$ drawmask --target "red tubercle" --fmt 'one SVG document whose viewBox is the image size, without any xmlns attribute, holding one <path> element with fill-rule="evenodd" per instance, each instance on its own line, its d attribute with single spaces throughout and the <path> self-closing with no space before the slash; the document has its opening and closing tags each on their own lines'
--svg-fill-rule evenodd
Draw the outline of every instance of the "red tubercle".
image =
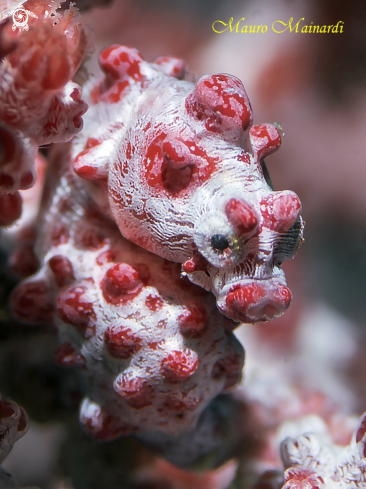
<svg viewBox="0 0 366 489">
<path fill-rule="evenodd" d="M 292 468 L 288 468 L 285 473 L 285 483 L 282 489 L 301 489 L 305 488 L 312 489 L 321 489 L 326 486 L 324 486 L 324 479 L 313 471 L 308 469 Z"/>
<path fill-rule="evenodd" d="M 9 267 L 13 273 L 23 278 L 33 275 L 39 268 L 39 262 L 32 245 L 23 245 L 13 251 L 13 252 L 10 256 L 8 263 Z"/>
<path fill-rule="evenodd" d="M 70 234 L 68 229 L 62 224 L 55 224 L 51 230 L 50 237 L 52 244 L 52 245 L 57 246 L 64 244 L 66 244 L 69 240 Z"/>
<path fill-rule="evenodd" d="M 194 252 L 193 257 L 183 263 L 182 268 L 183 272 L 187 273 L 188 274 L 199 271 L 207 271 L 208 261 L 198 252 Z"/>
<path fill-rule="evenodd" d="M 199 405 L 200 401 L 199 399 L 185 399 L 183 400 L 179 398 L 171 396 L 167 396 L 161 406 L 158 410 L 164 412 L 169 411 L 178 414 L 191 410 L 195 409 Z"/>
<path fill-rule="evenodd" d="M 186 310 L 178 318 L 178 322 L 182 335 L 188 337 L 195 338 L 200 337 L 204 334 L 207 324 L 207 314 L 205 308 L 201 305 L 197 303 L 186 306 Z"/>
<path fill-rule="evenodd" d="M 85 145 L 85 150 L 87 150 L 99 145 L 100 145 L 102 141 L 98 139 L 93 137 L 89 137 L 86 142 Z"/>
<path fill-rule="evenodd" d="M 225 212 L 230 222 L 239 234 L 245 234 L 253 232 L 256 228 L 258 224 L 258 220 L 255 212 L 252 206 L 246 202 L 242 200 L 231 198 L 227 203 L 225 207 Z"/>
<path fill-rule="evenodd" d="M 145 301 L 145 305 L 153 312 L 157 312 L 159 310 L 163 307 L 163 302 L 160 297 L 156 296 L 148 295 Z"/>
<path fill-rule="evenodd" d="M 88 154 L 90 152 L 87 150 L 81 153 L 77 156 L 75 160 L 74 167 L 75 172 L 79 177 L 84 179 L 87 180 L 96 180 L 100 179 L 99 171 L 97 167 L 94 167 L 87 164 L 80 164 L 84 155 Z"/>
<path fill-rule="evenodd" d="M 82 233 L 80 237 L 79 245 L 83 248 L 87 250 L 95 250 L 99 249 L 103 247 L 105 243 L 105 236 L 100 233 L 94 228 L 86 228 Z"/>
<path fill-rule="evenodd" d="M 115 392 L 126 401 L 127 405 L 128 404 L 136 409 L 141 409 L 148 406 L 152 405 L 154 396 L 154 391 L 153 386 L 149 385 L 147 381 L 140 377 L 129 377 L 122 375 L 115 380 L 113 385 Z"/>
<path fill-rule="evenodd" d="M 116 253 L 115 252 L 111 250 L 106 250 L 108 251 L 101 252 L 96 258 L 96 263 L 100 266 L 101 266 L 114 261 L 116 257 Z"/>
<path fill-rule="evenodd" d="M 281 145 L 281 135 L 278 129 L 272 124 L 259 124 L 251 127 L 249 134 L 252 147 L 259 160 L 273 153 L 278 150 Z"/>
<path fill-rule="evenodd" d="M 221 74 L 219 75 L 208 75 L 203 77 L 199 80 L 192 93 L 186 98 L 186 109 L 189 114 L 197 120 L 203 122 L 207 131 L 215 133 L 221 133 L 225 138 L 234 142 L 238 142 L 243 131 L 247 130 L 252 122 L 252 113 L 249 101 L 244 88 L 240 80 L 232 76 Z"/>
<path fill-rule="evenodd" d="M 35 178 L 33 173 L 30 171 L 23 174 L 20 181 L 20 189 L 22 190 L 26 190 L 32 187 L 34 183 Z"/>
<path fill-rule="evenodd" d="M 144 61 L 137 49 L 121 45 L 113 45 L 101 52 L 99 59 L 99 63 L 103 71 L 114 80 L 122 79 L 127 76 L 137 81 L 141 81 L 143 78 L 140 68 L 141 68 L 141 63 Z"/>
<path fill-rule="evenodd" d="M 56 300 L 59 316 L 65 323 L 74 326 L 86 340 L 95 335 L 95 329 L 96 315 L 93 307 L 93 303 L 89 301 L 87 296 L 88 288 L 86 285 L 77 285 L 72 287 L 68 287 L 60 291 Z"/>
<path fill-rule="evenodd" d="M 106 301 L 111 304 L 118 304 L 133 299 L 141 291 L 143 284 L 136 269 L 125 263 L 118 263 L 107 271 L 101 285 L 103 295 Z"/>
<path fill-rule="evenodd" d="M 56 283 L 59 287 L 63 287 L 72 283 L 75 279 L 73 267 L 70 261 L 66 256 L 62 255 L 56 255 L 49 259 L 48 264 L 49 267 L 53 273 Z"/>
<path fill-rule="evenodd" d="M 111 325 L 106 328 L 104 335 L 104 340 L 108 353 L 114 358 L 122 360 L 127 360 L 140 350 L 142 346 L 142 339 L 129 328 L 121 325 Z"/>
<path fill-rule="evenodd" d="M 199 365 L 199 359 L 197 353 L 191 350 L 186 349 L 182 351 L 172 351 L 163 359 L 161 363 L 161 367 L 162 373 L 166 379 L 173 382 L 176 381 L 182 381 L 187 379 L 193 375 L 196 371 Z"/>
<path fill-rule="evenodd" d="M 239 383 L 241 379 L 242 375 L 243 363 L 243 357 L 237 352 L 231 351 L 230 355 L 224 358 L 217 361 L 214 366 L 211 374 L 213 378 L 218 379 L 225 375 L 226 379 L 223 389 L 223 391 L 227 390 L 233 387 Z"/>
<path fill-rule="evenodd" d="M 57 349 L 55 353 L 55 359 L 58 364 L 64 367 L 71 367 L 86 368 L 86 360 L 84 356 L 73 347 L 70 343 L 67 342 L 60 345 Z"/>
<path fill-rule="evenodd" d="M 268 228 L 277 232 L 282 233 L 288 231 L 295 223 L 299 216 L 301 209 L 301 203 L 298 196 L 293 191 L 282 191 L 269 194 L 268 196 L 262 199 L 260 206 L 263 219 L 263 225 Z"/>
<path fill-rule="evenodd" d="M 159 65 L 162 70 L 166 75 L 174 77 L 180 80 L 184 79 L 187 69 L 187 65 L 183 59 L 176 58 L 168 56 L 163 57 L 158 57 L 155 61 L 156 64 Z"/>
<path fill-rule="evenodd" d="M 81 422 L 85 428 L 96 440 L 104 442 L 112 441 L 123 436 L 128 436 L 134 434 L 138 429 L 136 426 L 130 423 L 122 421 L 120 417 L 113 416 L 105 407 L 101 407 L 98 413 L 93 413 L 89 416 L 85 413 L 81 412 L 80 419 Z"/>
<path fill-rule="evenodd" d="M 52 323 L 52 315 L 54 308 L 48 297 L 49 293 L 48 284 L 42 280 L 36 280 L 22 283 L 13 291 L 10 302 L 12 310 L 16 316 L 25 322 L 32 323 Z"/>
<path fill-rule="evenodd" d="M 0 226 L 9 226 L 13 224 L 16 220 L 20 218 L 22 210 L 22 199 L 19 192 L 13 193 L 6 193 L 0 196 Z"/>
</svg>

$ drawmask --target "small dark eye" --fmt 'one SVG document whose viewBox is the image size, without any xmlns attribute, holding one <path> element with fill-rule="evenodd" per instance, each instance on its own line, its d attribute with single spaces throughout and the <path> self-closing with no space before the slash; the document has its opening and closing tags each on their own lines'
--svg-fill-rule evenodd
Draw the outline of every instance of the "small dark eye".
<svg viewBox="0 0 366 489">
<path fill-rule="evenodd" d="M 220 234 L 216 234 L 211 237 L 211 244 L 212 248 L 216 251 L 223 251 L 229 247 L 229 242 L 225 236 Z"/>
</svg>

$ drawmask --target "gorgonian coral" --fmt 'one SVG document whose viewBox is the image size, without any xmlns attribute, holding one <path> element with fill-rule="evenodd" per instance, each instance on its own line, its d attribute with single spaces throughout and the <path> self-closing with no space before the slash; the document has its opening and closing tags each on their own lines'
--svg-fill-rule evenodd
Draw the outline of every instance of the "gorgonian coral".
<svg viewBox="0 0 366 489">
<path fill-rule="evenodd" d="M 273 124 L 254 125 L 251 106 L 241 81 L 228 74 L 204 76 L 195 84 L 185 80 L 184 61 L 166 56 L 151 63 L 145 62 L 137 50 L 116 44 L 102 52 L 99 59 L 103 75 L 86 83 L 83 94 L 89 106 L 83 131 L 68 143 L 83 128 L 81 117 L 87 109 L 79 87 L 71 80 L 89 46 L 86 34 L 73 7 L 61 14 L 44 2 L 28 1 L 23 5 L 38 17 L 30 19 L 29 31 L 13 33 L 5 21 L 0 34 L 3 57 L 0 102 L 1 136 L 4 148 L 0 179 L 0 223 L 7 226 L 20 215 L 20 190 L 30 187 L 35 179 L 33 165 L 39 145 L 64 142 L 50 150 L 40 210 L 35 227 L 34 254 L 40 266 L 36 274 L 23 281 L 13 292 L 10 305 L 16 318 L 29 324 L 54 324 L 61 340 L 55 358 L 60 365 L 78 367 L 87 390 L 79 415 L 84 428 L 98 440 L 109 441 L 124 435 L 136 434 L 148 441 L 154 437 L 169 445 L 174 437 L 179 440 L 198 426 L 192 439 L 198 459 L 207 449 L 202 441 L 212 420 L 209 402 L 240 381 L 245 351 L 232 333 L 238 322 L 258 323 L 282 316 L 292 299 L 280 264 L 294 255 L 302 239 L 301 203 L 293 191 L 274 192 L 264 159 L 278 149 L 282 141 L 279 129 Z M 26 270 L 21 253 L 12 257 L 13 269 Z"/>
<path fill-rule="evenodd" d="M 0 225 L 7 226 L 21 215 L 21 198 L 18 190 L 30 188 L 34 184 L 35 174 L 34 161 L 37 155 L 38 146 L 53 142 L 68 141 L 82 128 L 81 116 L 85 113 L 87 106 L 81 99 L 81 91 L 79 86 L 71 81 L 90 46 L 85 30 L 81 25 L 78 13 L 72 6 L 63 14 L 56 12 L 60 2 L 41 2 L 29 0 L 22 6 L 33 13 L 35 17 L 29 17 L 29 30 L 12 30 L 10 18 L 0 24 L 0 53 L 2 60 L 0 67 L 1 86 L 0 91 L 0 134 L 2 145 L 0 172 Z"/>
</svg>

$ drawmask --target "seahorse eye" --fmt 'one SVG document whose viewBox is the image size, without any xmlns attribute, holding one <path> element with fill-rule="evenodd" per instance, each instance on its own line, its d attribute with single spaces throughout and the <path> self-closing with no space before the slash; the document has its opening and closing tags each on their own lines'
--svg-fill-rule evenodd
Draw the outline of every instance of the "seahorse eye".
<svg viewBox="0 0 366 489">
<path fill-rule="evenodd" d="M 214 234 L 211 238 L 211 244 L 212 248 L 216 251 L 222 252 L 228 248 L 229 246 L 229 242 L 225 235 L 219 234 Z"/>
</svg>

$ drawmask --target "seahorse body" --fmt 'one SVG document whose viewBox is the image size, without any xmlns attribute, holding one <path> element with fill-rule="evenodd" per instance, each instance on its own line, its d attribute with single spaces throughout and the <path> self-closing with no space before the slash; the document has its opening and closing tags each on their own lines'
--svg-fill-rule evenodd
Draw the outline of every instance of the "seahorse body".
<svg viewBox="0 0 366 489">
<path fill-rule="evenodd" d="M 235 77 L 223 74 L 202 77 L 195 87 L 191 82 L 175 79 L 184 77 L 183 62 L 170 58 L 161 58 L 154 64 L 147 64 L 136 50 L 122 46 L 113 46 L 101 54 L 100 63 L 106 76 L 89 86 L 90 109 L 85 119 L 90 131 L 79 137 L 74 149 L 75 169 L 79 176 L 94 182 L 95 194 L 101 206 L 111 212 L 123 236 L 142 247 L 168 260 L 180 263 L 191 281 L 214 293 L 220 310 L 234 320 L 252 323 L 269 320 L 282 314 L 290 304 L 291 296 L 280 263 L 294 255 L 302 238 L 301 204 L 296 194 L 290 191 L 274 192 L 266 181 L 264 158 L 278 149 L 282 140 L 278 129 L 272 124 L 252 125 L 252 110 L 242 83 Z M 105 199 L 108 184 L 109 207 Z M 103 124 L 97 128 L 96 121 Z"/>
</svg>

